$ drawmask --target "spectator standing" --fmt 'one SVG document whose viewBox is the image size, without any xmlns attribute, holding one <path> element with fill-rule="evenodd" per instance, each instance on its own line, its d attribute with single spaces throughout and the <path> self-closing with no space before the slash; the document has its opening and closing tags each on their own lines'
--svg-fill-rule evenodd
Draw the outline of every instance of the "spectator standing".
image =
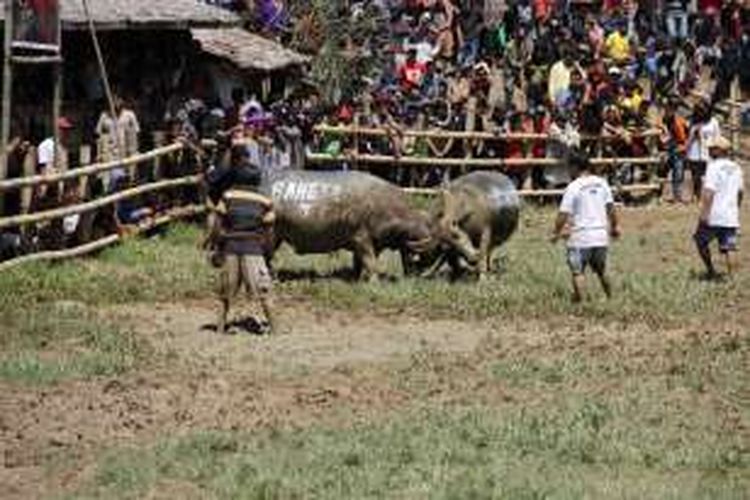
<svg viewBox="0 0 750 500">
<path fill-rule="evenodd" d="M 548 82 L 548 98 L 556 107 L 560 107 L 564 106 L 570 94 L 570 87 L 572 71 L 572 60 L 570 56 L 566 54 L 561 60 L 557 62 L 551 67 Z"/>
<path fill-rule="evenodd" d="M 104 110 L 101 114 L 95 129 L 97 135 L 99 139 L 98 143 L 99 161 L 112 161 L 116 159 L 121 159 L 138 154 L 140 148 L 139 135 L 141 130 L 139 122 L 134 111 L 126 106 L 124 101 L 118 97 L 114 97 L 114 108 L 117 118 L 113 118 L 108 110 Z"/>
<path fill-rule="evenodd" d="M 682 188 L 684 183 L 684 177 L 685 155 L 687 144 L 688 126 L 687 121 L 675 112 L 676 103 L 672 102 L 667 102 L 664 107 L 665 111 L 662 122 L 661 133 L 661 139 L 667 154 L 667 166 L 669 169 L 672 186 L 672 202 L 683 202 Z"/>
<path fill-rule="evenodd" d="M 567 260 L 572 276 L 574 302 L 581 302 L 584 296 L 585 278 L 585 270 L 590 266 L 598 278 L 607 297 L 612 296 L 612 285 L 607 273 L 607 259 L 610 236 L 617 238 L 620 234 L 619 222 L 611 189 L 606 180 L 593 172 L 588 157 L 576 150 L 571 156 L 570 165 L 578 171 L 578 177 L 566 188 L 555 224 L 552 241 L 556 242 L 565 235 L 568 239 L 567 244 Z"/>
<path fill-rule="evenodd" d="M 687 4 L 686 0 L 667 0 L 665 5 L 666 17 L 666 25 L 668 34 L 672 39 L 681 41 L 687 39 L 689 26 L 688 23 Z"/>
<path fill-rule="evenodd" d="M 693 198 L 697 200 L 700 198 L 702 190 L 702 178 L 705 173 L 707 163 L 710 158 L 708 144 L 714 139 L 718 138 L 721 134 L 720 126 L 717 119 L 712 115 L 709 103 L 701 101 L 696 105 L 689 134 L 687 150 L 687 165 L 691 172 L 693 188 Z"/>
<path fill-rule="evenodd" d="M 99 162 L 109 162 L 124 159 L 138 154 L 140 147 L 139 135 L 141 130 L 139 122 L 135 113 L 132 109 L 126 107 L 124 101 L 119 97 L 114 97 L 114 110 L 117 118 L 113 118 L 109 110 L 104 110 L 101 114 L 95 128 L 95 132 L 98 138 L 97 145 L 97 158 Z M 112 171 L 106 182 L 110 192 L 114 187 L 114 179 L 125 175 L 125 169 L 118 168 Z M 135 177 L 132 171 L 129 177 Z"/>
<path fill-rule="evenodd" d="M 708 143 L 712 158 L 708 165 L 701 198 L 701 208 L 698 227 L 694 237 L 700 257 L 705 266 L 708 278 L 714 278 L 718 276 L 712 260 L 710 245 L 714 239 L 718 240 L 720 252 L 724 255 L 730 278 L 737 269 L 738 233 L 741 224 L 739 216 L 744 188 L 742 168 L 727 156 L 731 148 L 730 140 L 718 135 Z"/>
</svg>

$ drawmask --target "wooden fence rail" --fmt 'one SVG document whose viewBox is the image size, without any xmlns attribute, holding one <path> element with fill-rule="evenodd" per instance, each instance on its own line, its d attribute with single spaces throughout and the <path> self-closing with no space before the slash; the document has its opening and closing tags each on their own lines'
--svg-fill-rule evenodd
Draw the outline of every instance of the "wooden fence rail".
<svg viewBox="0 0 750 500">
<path fill-rule="evenodd" d="M 565 164 L 563 160 L 552 158 L 498 158 L 494 159 L 484 158 L 442 158 L 405 156 L 397 157 L 389 155 L 349 154 L 336 156 L 318 153 L 310 153 L 306 155 L 306 160 L 311 163 L 328 163 L 344 161 L 396 166 L 403 165 L 430 167 L 475 167 L 492 168 L 513 167 L 558 166 Z M 660 157 L 640 157 L 636 158 L 591 158 L 591 164 L 602 166 L 610 166 L 626 164 L 644 166 L 658 165 L 664 160 Z"/>
<path fill-rule="evenodd" d="M 399 134 L 408 137 L 443 139 L 490 140 L 550 140 L 552 135 L 544 133 L 500 133 L 480 131 L 459 131 L 431 129 L 420 130 L 416 129 L 407 129 Z M 329 133 L 342 135 L 387 136 L 396 134 L 392 131 L 382 128 L 350 126 L 334 126 L 321 124 L 314 127 L 314 131 L 321 133 Z M 653 129 L 631 133 L 630 137 L 645 138 L 659 137 L 660 131 Z M 600 135 L 594 136 L 582 135 L 581 140 L 614 140 L 618 137 L 614 135 Z"/>
<path fill-rule="evenodd" d="M 0 218 L 0 229 L 22 226 L 61 218 L 71 215 L 84 213 L 145 194 L 186 186 L 196 186 L 200 181 L 201 175 L 189 175 L 178 178 L 161 180 L 133 187 L 92 200 L 80 203 L 32 213 L 26 213 Z M 56 260 L 81 256 L 114 244 L 123 239 L 125 234 L 134 235 L 168 223 L 177 219 L 199 214 L 206 210 L 202 204 L 179 207 L 174 207 L 140 224 L 127 227 L 127 231 L 122 231 L 72 248 L 34 253 L 25 255 L 0 263 L 0 271 L 30 262 L 46 260 Z M 176 143 L 124 159 L 91 165 L 76 169 L 49 175 L 38 175 L 0 181 L 0 192 L 16 189 L 28 189 L 32 187 L 73 179 L 79 179 L 120 168 L 131 166 L 173 154 L 184 149 L 186 145 L 182 143 Z"/>
<path fill-rule="evenodd" d="M 4 180 L 0 181 L 0 192 L 20 188 L 52 183 L 56 182 L 88 176 L 113 170 L 119 168 L 134 165 L 174 153 L 183 149 L 184 145 L 180 143 L 176 143 L 156 149 L 149 152 L 118 160 L 96 164 L 48 175 L 38 175 Z"/>
<path fill-rule="evenodd" d="M 126 237 L 122 234 L 113 234 L 97 240 L 72 248 L 60 250 L 46 251 L 20 256 L 0 263 L 0 272 L 27 263 L 46 260 L 51 261 L 72 258 L 86 255 L 115 244 Z M 191 205 L 189 206 L 176 208 L 158 216 L 147 223 L 137 226 L 135 230 L 130 232 L 129 235 L 136 235 L 153 229 L 179 219 L 201 214 L 205 211 L 205 207 L 201 205 Z"/>
<path fill-rule="evenodd" d="M 151 192 L 177 187 L 197 184 L 201 177 L 197 175 L 189 176 L 146 184 L 128 189 L 100 198 L 80 204 L 66 206 L 44 211 L 0 218 L 0 229 L 55 219 L 86 212 L 112 204 L 116 202 Z"/>
</svg>

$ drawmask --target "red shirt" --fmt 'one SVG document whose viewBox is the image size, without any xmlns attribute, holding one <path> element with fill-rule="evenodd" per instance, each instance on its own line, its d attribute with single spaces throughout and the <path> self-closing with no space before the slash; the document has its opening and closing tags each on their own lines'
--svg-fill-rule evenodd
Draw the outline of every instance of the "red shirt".
<svg viewBox="0 0 750 500">
<path fill-rule="evenodd" d="M 400 68 L 399 72 L 400 80 L 403 86 L 408 89 L 419 87 L 425 74 L 426 74 L 427 68 L 426 64 L 415 60 L 416 61 L 408 61 Z"/>
<path fill-rule="evenodd" d="M 712 15 L 716 15 L 720 13 L 722 5 L 722 0 L 699 0 L 699 11 L 701 14 Z"/>
</svg>

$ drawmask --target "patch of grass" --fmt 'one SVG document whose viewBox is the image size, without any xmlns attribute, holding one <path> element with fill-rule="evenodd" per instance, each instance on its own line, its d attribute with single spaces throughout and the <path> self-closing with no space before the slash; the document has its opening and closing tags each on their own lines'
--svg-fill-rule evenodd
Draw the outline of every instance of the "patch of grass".
<svg viewBox="0 0 750 500">
<path fill-rule="evenodd" d="M 592 299 L 581 306 L 570 303 L 570 278 L 562 246 L 548 244 L 547 235 L 554 213 L 548 209 L 525 211 L 522 227 L 510 242 L 496 254 L 500 270 L 485 282 L 478 283 L 473 281 L 450 283 L 445 280 L 400 279 L 396 283 L 387 280 L 377 284 L 358 284 L 335 279 L 300 279 L 281 284 L 281 289 L 291 294 L 304 294 L 324 306 L 343 309 L 380 307 L 389 310 L 407 309 L 412 312 L 471 319 L 501 316 L 546 319 L 571 315 L 590 318 L 606 318 L 625 322 L 642 321 L 655 325 L 698 319 L 710 313 L 716 313 L 716 305 L 749 300 L 750 276 L 742 273 L 734 283 L 721 284 L 701 282 L 693 276 L 698 264 L 695 256 L 685 249 L 690 248 L 689 229 L 683 234 L 671 227 L 658 237 L 632 231 L 612 246 L 610 261 L 615 289 L 615 299 L 606 302 L 595 278 L 590 276 L 587 288 Z M 313 270 L 313 274 L 327 276 L 352 265 L 348 256 L 298 257 L 284 251 L 277 260 L 277 269 Z M 397 276 L 401 273 L 396 255 L 386 254 L 381 259 L 381 265 L 388 275 Z"/>
<path fill-rule="evenodd" d="M 698 281 L 691 274 L 698 266 L 695 256 L 686 250 L 690 247 L 687 226 L 684 234 L 671 226 L 658 234 L 630 232 L 612 247 L 611 263 L 616 298 L 606 302 L 593 276 L 589 281 L 590 301 L 581 306 L 571 304 L 569 278 L 562 246 L 551 246 L 546 237 L 554 212 L 546 209 L 527 209 L 520 232 L 497 254 L 500 271 L 485 282 L 450 283 L 443 279 L 386 279 L 377 284 L 357 283 L 344 279 L 352 263 L 348 252 L 317 256 L 296 257 L 290 249 L 284 247 L 275 258 L 274 267 L 282 278 L 278 288 L 282 294 L 310 298 L 321 307 L 341 309 L 378 309 L 457 318 L 517 317 L 545 319 L 567 316 L 611 319 L 624 322 L 643 321 L 655 326 L 701 319 L 717 312 L 716 305 L 750 301 L 750 274 L 741 274 L 734 283 L 720 285 Z M 41 264 L 27 266 L 0 274 L 0 289 L 15 292 L 0 296 L 0 311 L 19 310 L 29 304 L 61 300 L 74 300 L 96 305 L 130 302 L 170 301 L 212 296 L 216 273 L 198 246 L 202 233 L 195 226 L 177 225 L 160 237 L 148 240 L 134 239 L 104 252 L 95 258 L 53 265 Z M 392 253 L 385 253 L 379 262 L 385 274 L 395 277 L 401 274 L 399 259 Z M 729 308 L 720 308 L 718 312 L 727 313 Z"/>
<path fill-rule="evenodd" d="M 6 316 L 2 322 L 3 330 L 0 340 L 2 351 L 0 355 L 0 379 L 16 382 L 36 384 L 48 384 L 67 379 L 117 375 L 133 368 L 147 353 L 144 345 L 136 341 L 135 336 L 128 332 L 124 332 L 114 325 L 102 320 L 89 311 L 73 304 L 63 304 L 31 307 L 21 315 Z"/>
<path fill-rule="evenodd" d="M 213 281 L 213 271 L 207 263 L 204 254 L 197 248 L 202 234 L 196 226 L 177 225 L 163 235 L 149 239 L 132 238 L 118 246 L 110 248 L 91 258 L 59 263 L 35 263 L 0 273 L 0 290 L 12 290 L 13 293 L 0 293 L 0 311 L 18 311 L 30 304 L 63 300 L 83 302 L 94 305 L 133 302 L 168 301 L 203 296 Z"/>
<path fill-rule="evenodd" d="M 650 424 L 638 417 L 640 401 L 627 406 L 610 399 L 572 399 L 556 406 L 497 412 L 485 408 L 463 409 L 435 409 L 412 412 L 379 424 L 361 424 L 348 429 L 317 428 L 297 431 L 270 431 L 258 436 L 206 433 L 163 442 L 150 449 L 113 450 L 101 463 L 91 483 L 80 492 L 82 497 L 115 498 L 138 498 L 158 493 L 161 483 L 188 484 L 204 498 L 673 498 L 742 498 L 748 485 L 741 473 L 749 458 L 741 453 L 738 436 L 721 436 L 709 427 L 697 430 Z"/>
</svg>

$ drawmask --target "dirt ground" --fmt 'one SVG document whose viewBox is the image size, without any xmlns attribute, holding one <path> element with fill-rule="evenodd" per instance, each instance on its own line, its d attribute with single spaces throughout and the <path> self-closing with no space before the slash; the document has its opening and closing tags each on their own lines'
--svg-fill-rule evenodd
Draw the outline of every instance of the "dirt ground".
<svg viewBox="0 0 750 500">
<path fill-rule="evenodd" d="M 421 318 L 323 312 L 302 304 L 286 306 L 294 319 L 292 333 L 283 337 L 219 336 L 204 327 L 213 319 L 213 304 L 200 302 L 116 308 L 106 313 L 117 316 L 149 340 L 162 363 L 146 371 L 112 379 L 65 383 L 40 390 L 1 385 L 0 407 L 10 410 L 0 414 L 0 434 L 5 467 L 0 470 L 0 498 L 28 498 L 68 489 L 87 475 L 87 460 L 97 449 L 118 444 L 146 443 L 164 435 L 181 435 L 197 430 L 251 431 L 266 426 L 301 427 L 320 422 L 345 424 L 351 417 L 339 412 L 342 408 L 369 419 L 409 405 L 409 394 L 394 383 L 393 374 L 416 363 L 447 362 L 446 375 L 453 381 L 430 380 L 428 399 L 443 403 L 452 399 L 480 398 L 499 403 L 517 396 L 500 386 L 488 388 L 472 372 L 487 355 L 502 357 L 532 352 L 541 357 L 553 355 L 561 349 L 606 350 L 620 347 L 641 356 L 648 350 L 649 328 L 637 324 L 625 330 L 585 327 L 575 321 L 555 329 L 540 323 L 515 322 L 507 324 L 500 319 L 482 322 L 432 321 Z M 72 454 L 80 460 L 75 469 L 65 469 L 64 475 L 50 475 L 43 465 L 58 456 Z M 660 333 L 676 338 L 686 335 L 683 331 Z"/>
<path fill-rule="evenodd" d="M 89 476 L 98 452 L 109 447 L 151 442 L 160 437 L 185 435 L 197 430 L 249 431 L 270 427 L 300 428 L 320 422 L 345 425 L 359 419 L 371 419 L 411 406 L 414 387 L 403 387 L 403 380 L 421 384 L 422 404 L 427 401 L 443 404 L 478 399 L 498 405 L 545 396 L 499 383 L 489 384 L 480 367 L 490 359 L 503 359 L 532 354 L 542 360 L 568 350 L 617 353 L 642 363 L 660 363 L 653 353 L 662 351 L 665 345 L 705 334 L 700 327 L 655 331 L 645 324 L 615 325 L 576 318 L 558 318 L 555 323 L 497 318 L 480 321 L 439 320 L 406 315 L 393 316 L 377 312 L 350 312 L 322 310 L 302 299 L 286 297 L 282 305 L 292 333 L 274 338 L 249 335 L 219 336 L 208 327 L 214 322 L 215 304 L 209 300 L 180 303 L 123 305 L 104 309 L 100 313 L 133 331 L 150 346 L 152 361 L 143 369 L 122 376 L 63 382 L 51 386 L 31 387 L 0 382 L 0 499 L 33 498 L 69 491 Z M 627 219 L 626 229 L 636 227 L 647 239 L 659 221 L 685 216 L 681 208 L 660 207 L 659 211 L 643 208 Z M 665 261 L 686 250 L 681 245 L 661 248 Z M 748 432 L 738 417 L 727 414 L 732 432 Z M 723 329 L 726 336 L 744 335 L 734 324 Z"/>
</svg>

